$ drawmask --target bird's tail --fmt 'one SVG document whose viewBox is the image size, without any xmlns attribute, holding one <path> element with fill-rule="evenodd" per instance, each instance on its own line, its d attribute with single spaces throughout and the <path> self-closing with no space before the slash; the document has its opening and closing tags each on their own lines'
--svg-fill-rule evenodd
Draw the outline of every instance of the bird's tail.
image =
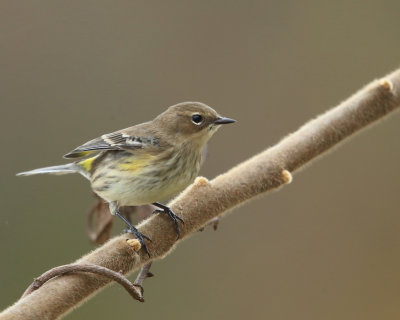
<svg viewBox="0 0 400 320">
<path fill-rule="evenodd" d="M 52 174 L 59 175 L 73 173 L 80 173 L 80 167 L 75 163 L 69 163 L 69 164 L 40 168 L 29 171 L 18 173 L 17 176 L 26 176 L 40 174 Z"/>
</svg>

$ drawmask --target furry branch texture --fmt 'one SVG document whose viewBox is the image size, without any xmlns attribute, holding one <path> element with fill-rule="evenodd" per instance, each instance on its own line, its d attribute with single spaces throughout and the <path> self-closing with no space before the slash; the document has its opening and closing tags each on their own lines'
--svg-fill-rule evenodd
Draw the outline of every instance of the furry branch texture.
<svg viewBox="0 0 400 320">
<path fill-rule="evenodd" d="M 374 81 L 339 105 L 306 124 L 294 133 L 286 137 L 276 145 L 270 148 L 209 181 L 204 178 L 199 178 L 173 201 L 169 205 L 173 211 L 186 221 L 181 230 L 182 237 L 178 242 L 184 240 L 204 226 L 208 221 L 257 196 L 291 181 L 291 174 L 312 160 L 359 130 L 380 119 L 400 107 L 400 69 L 379 80 Z M 39 289 L 18 301 L 0 314 L 0 320 L 11 319 L 55 319 L 65 314 L 111 281 L 101 276 L 80 273 L 61 276 L 48 281 Z M 138 228 L 141 232 L 151 237 L 152 242 L 148 242 L 148 247 L 152 255 L 150 259 L 142 250 L 136 252 L 134 247 L 129 245 L 128 235 L 117 236 L 102 246 L 78 260 L 76 263 L 87 264 L 96 264 L 118 272 L 129 273 L 156 259 L 162 258 L 170 252 L 176 244 L 176 235 L 170 222 L 165 215 L 156 215 L 141 223 Z"/>
</svg>

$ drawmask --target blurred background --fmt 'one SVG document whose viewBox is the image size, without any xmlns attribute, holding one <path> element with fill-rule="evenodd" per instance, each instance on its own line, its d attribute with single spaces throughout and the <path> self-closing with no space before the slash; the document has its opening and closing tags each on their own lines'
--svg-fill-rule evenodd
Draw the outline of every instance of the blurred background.
<svg viewBox="0 0 400 320">
<path fill-rule="evenodd" d="M 82 143 L 99 135 L 152 119 L 170 105 L 187 100 L 197 100 L 209 104 L 221 114 L 239 120 L 235 125 L 224 127 L 211 141 L 201 174 L 211 178 L 276 142 L 311 118 L 335 105 L 373 79 L 384 75 L 400 65 L 399 1 L 154 1 L 20 1 L 2 0 L 0 6 L 0 82 L 2 167 L 0 229 L 0 310 L 16 301 L 34 277 L 54 266 L 69 263 L 94 248 L 86 234 L 86 216 L 94 200 L 87 181 L 78 175 L 56 176 L 15 177 L 16 172 L 65 162 L 61 156 Z M 101 319 L 134 317 L 145 319 L 259 319 L 398 319 L 400 315 L 400 214 L 399 210 L 400 116 L 396 114 L 372 129 L 366 131 L 295 176 L 292 184 L 237 209 L 223 220 L 216 232 L 209 228 L 184 242 L 170 256 L 152 265 L 155 277 L 145 281 L 145 304 L 136 303 L 120 286 L 112 285 L 69 315 L 65 319 Z M 122 223 L 115 221 L 115 233 L 122 229 Z"/>
</svg>

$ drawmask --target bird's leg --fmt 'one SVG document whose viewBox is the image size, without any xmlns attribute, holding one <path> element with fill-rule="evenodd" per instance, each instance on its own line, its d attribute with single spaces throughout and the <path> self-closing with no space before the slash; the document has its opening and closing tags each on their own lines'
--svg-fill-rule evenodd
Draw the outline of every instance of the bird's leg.
<svg viewBox="0 0 400 320">
<path fill-rule="evenodd" d="M 127 224 L 128 228 L 128 232 L 133 234 L 135 237 L 140 243 L 142 247 L 148 255 L 149 257 L 151 256 L 149 251 L 144 241 L 144 239 L 151 241 L 151 239 L 147 236 L 138 231 L 134 226 L 130 224 L 128 220 L 124 217 L 117 211 L 114 213 L 123 221 Z"/>
<path fill-rule="evenodd" d="M 153 211 L 153 213 L 166 213 L 170 218 L 173 222 L 175 226 L 177 234 L 177 239 L 181 238 L 180 237 L 180 229 L 179 225 L 178 220 L 183 224 L 184 224 L 184 220 L 178 216 L 167 206 L 157 202 L 154 202 L 153 205 L 159 208 L 161 208 Z"/>
<path fill-rule="evenodd" d="M 147 248 L 146 243 L 145 245 L 144 239 L 151 241 L 151 239 L 147 236 L 139 232 L 122 214 L 118 211 L 118 207 L 115 203 L 111 202 L 109 206 L 110 206 L 110 210 L 112 214 L 114 214 L 120 218 L 128 227 L 128 228 L 127 232 L 132 233 L 135 237 L 140 243 L 142 247 L 148 255 L 150 258 L 150 253 Z"/>
</svg>

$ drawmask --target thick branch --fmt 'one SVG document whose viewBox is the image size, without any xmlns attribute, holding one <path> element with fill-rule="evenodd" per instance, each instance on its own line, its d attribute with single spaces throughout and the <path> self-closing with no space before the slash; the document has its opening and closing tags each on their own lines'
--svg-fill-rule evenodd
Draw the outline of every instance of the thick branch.
<svg viewBox="0 0 400 320">
<path fill-rule="evenodd" d="M 182 240 L 196 232 L 210 220 L 221 215 L 232 208 L 265 192 L 290 182 L 291 178 L 290 174 L 359 130 L 380 119 L 400 106 L 400 69 L 381 80 L 373 82 L 341 104 L 308 123 L 273 147 L 255 156 L 209 182 L 204 178 L 199 178 L 177 198 L 170 204 L 171 208 L 185 220 L 185 224 L 182 228 Z M 66 313 L 109 282 L 101 276 L 86 274 L 72 274 L 53 279 L 0 314 L 0 320 L 9 319 L 54 319 Z M 152 256 L 150 260 L 144 252 L 136 253 L 126 242 L 127 236 L 120 236 L 110 240 L 106 244 L 77 261 L 79 263 L 92 263 L 125 273 L 135 270 L 155 259 L 161 258 L 170 252 L 176 243 L 176 235 L 169 219 L 162 214 L 150 218 L 140 224 L 139 230 L 153 239 L 147 244 Z"/>
</svg>

